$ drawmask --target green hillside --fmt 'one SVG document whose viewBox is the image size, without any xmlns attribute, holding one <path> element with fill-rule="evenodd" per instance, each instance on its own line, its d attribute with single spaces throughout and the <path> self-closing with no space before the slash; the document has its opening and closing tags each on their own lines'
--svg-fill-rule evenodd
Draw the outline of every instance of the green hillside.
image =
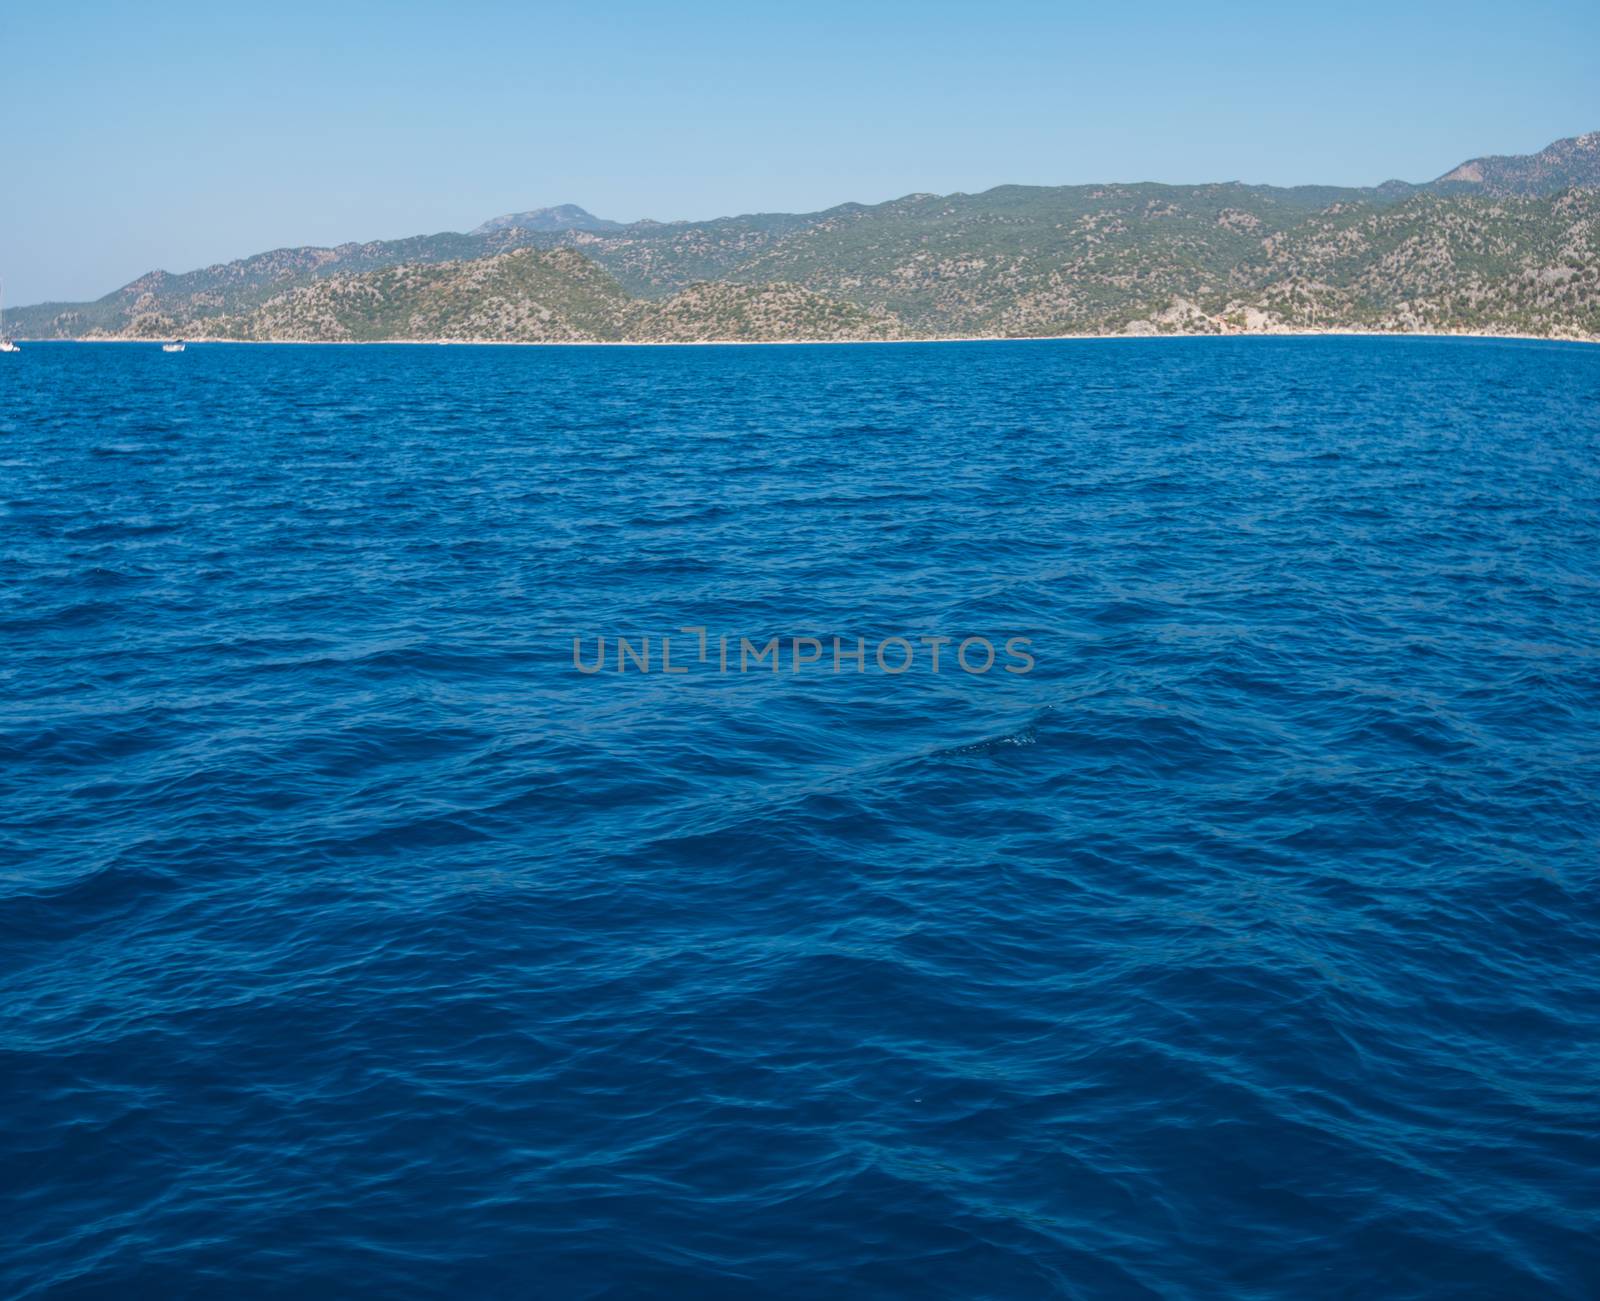
<svg viewBox="0 0 1600 1301">
<path fill-rule="evenodd" d="M 525 341 L 927 337 L 1335 329 L 1517 332 L 1558 337 L 1600 337 L 1599 133 L 1558 142 L 1537 156 L 1473 160 L 1425 187 L 1395 182 L 1374 188 L 1129 184 L 1064 187 L 1003 186 L 980 194 L 914 195 L 876 205 L 849 204 L 814 214 L 759 214 L 695 223 L 607 223 L 571 205 L 495 219 L 474 235 L 446 234 L 331 248 L 283 249 L 185 274 L 152 273 L 94 303 L 22 308 L 7 318 L 18 337 L 197 337 L 306 340 L 489 339 Z"/>
</svg>

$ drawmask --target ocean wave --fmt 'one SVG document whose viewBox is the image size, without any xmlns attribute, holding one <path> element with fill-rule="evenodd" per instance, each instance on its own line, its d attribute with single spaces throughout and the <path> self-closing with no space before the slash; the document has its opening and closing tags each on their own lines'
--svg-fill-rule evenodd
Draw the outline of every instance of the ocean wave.
<svg viewBox="0 0 1600 1301">
<path fill-rule="evenodd" d="M 899 348 L 451 350 L 418 373 L 405 349 L 215 349 L 182 380 L 141 367 L 137 348 L 38 345 L 8 371 L 0 626 L 0 1192 L 6 1296 L 386 1291 L 397 1295 L 976 1296 L 1589 1295 L 1600 1268 L 1591 1222 L 1600 1133 L 1592 1012 L 1600 996 L 1600 744 L 1600 358 L 1591 350 L 1412 339 Z M 1029 636 L 1032 672 L 657 674 L 575 674 L 572 637 L 675 634 L 685 624 L 752 636 Z"/>
</svg>

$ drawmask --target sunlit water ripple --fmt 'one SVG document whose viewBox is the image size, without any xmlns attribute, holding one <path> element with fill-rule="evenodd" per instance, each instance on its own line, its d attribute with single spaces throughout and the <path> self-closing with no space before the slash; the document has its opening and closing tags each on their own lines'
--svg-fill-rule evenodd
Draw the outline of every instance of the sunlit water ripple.
<svg viewBox="0 0 1600 1301">
<path fill-rule="evenodd" d="M 1600 348 L 1519 343 L 1343 339 L 688 349 L 480 349 L 29 346 L 0 365 L 0 1294 L 1080 1297 L 1595 1295 L 1600 1184 Z M 691 626 L 742 635 L 1031 637 L 1034 672 L 577 674 L 570 639 Z"/>
</svg>

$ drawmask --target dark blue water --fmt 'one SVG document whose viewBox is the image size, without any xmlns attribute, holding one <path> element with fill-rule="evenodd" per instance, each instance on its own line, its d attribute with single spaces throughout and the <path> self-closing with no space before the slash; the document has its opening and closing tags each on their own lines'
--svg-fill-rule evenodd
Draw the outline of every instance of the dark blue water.
<svg viewBox="0 0 1600 1301">
<path fill-rule="evenodd" d="M 1176 341 L 805 348 L 561 349 L 29 346 L 0 369 L 0 1295 L 1260 1297 L 1594 1296 L 1600 1274 L 1600 348 L 1412 340 Z M 716 638 L 817 638 L 820 662 L 720 673 Z M 1028 638 L 1032 672 L 966 672 L 948 658 L 961 640 Z M 573 669 L 616 635 L 656 639 L 651 672 Z M 907 673 L 882 672 L 872 648 L 901 635 L 918 655 Z M 832 639 L 867 656 L 832 673 Z M 922 637 L 952 636 L 935 674 Z M 660 673 L 661 635 L 687 673 Z"/>
</svg>

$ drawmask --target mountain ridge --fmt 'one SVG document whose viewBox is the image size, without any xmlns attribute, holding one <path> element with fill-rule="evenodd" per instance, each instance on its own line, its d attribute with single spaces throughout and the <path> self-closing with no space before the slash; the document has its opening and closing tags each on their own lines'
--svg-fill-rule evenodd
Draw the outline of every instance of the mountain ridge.
<svg viewBox="0 0 1600 1301">
<path fill-rule="evenodd" d="M 508 214 L 490 219 L 467 233 L 474 236 L 486 235 L 505 230 L 518 229 L 545 232 L 568 230 L 608 231 L 621 229 L 624 224 L 596 217 L 578 205 L 563 204 L 555 206 Z"/>
<path fill-rule="evenodd" d="M 1430 187 L 1452 193 L 1459 187 L 1472 187 L 1476 192 L 1498 196 L 1547 194 L 1570 188 L 1600 188 L 1600 131 L 1557 140 L 1534 155 L 1493 155 L 1468 160 L 1432 182 Z"/>
<path fill-rule="evenodd" d="M 19 337 L 370 338 L 380 322 L 390 338 L 540 338 L 552 318 L 576 338 L 928 337 L 1327 328 L 1499 330 L 1564 337 L 1600 337 L 1600 230 L 1594 209 L 1600 185 L 1600 132 L 1556 141 L 1536 155 L 1472 159 L 1424 186 L 1392 181 L 1378 187 L 1116 184 L 1053 187 L 1000 185 L 978 194 L 912 194 L 878 204 L 845 203 L 811 214 L 748 214 L 699 222 L 607 222 L 572 204 L 493 218 L 472 231 L 318 248 L 285 248 L 185 273 L 151 272 L 91 304 L 42 304 L 8 313 Z M 539 298 L 606 305 L 568 315 Z M 546 260 L 505 260 L 526 251 Z"/>
</svg>

